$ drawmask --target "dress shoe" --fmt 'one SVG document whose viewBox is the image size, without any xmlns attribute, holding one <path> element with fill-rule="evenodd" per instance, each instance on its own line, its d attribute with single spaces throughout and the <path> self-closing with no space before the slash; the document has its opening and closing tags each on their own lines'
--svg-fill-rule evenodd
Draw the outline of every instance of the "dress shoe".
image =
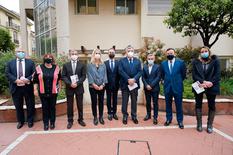
<svg viewBox="0 0 233 155">
<path fill-rule="evenodd" d="M 94 125 L 98 125 L 98 121 L 97 117 L 94 117 L 93 123 Z"/>
<path fill-rule="evenodd" d="M 184 129 L 184 126 L 182 122 L 179 122 L 178 125 L 180 129 Z"/>
<path fill-rule="evenodd" d="M 55 129 L 55 123 L 50 123 L 50 128 L 51 130 Z"/>
<path fill-rule="evenodd" d="M 34 124 L 32 123 L 34 122 L 30 122 L 29 124 L 28 122 L 28 127 L 31 128 L 32 128 Z"/>
<path fill-rule="evenodd" d="M 108 115 L 108 120 L 111 121 L 112 121 L 113 115 L 109 114 L 111 115 Z"/>
<path fill-rule="evenodd" d="M 49 127 L 48 125 L 44 125 L 44 131 L 48 131 Z"/>
<path fill-rule="evenodd" d="M 23 127 L 24 123 L 19 122 L 17 125 L 17 129 L 19 129 Z"/>
<path fill-rule="evenodd" d="M 127 123 L 127 117 L 123 117 L 123 120 L 122 121 L 125 126 Z"/>
<path fill-rule="evenodd" d="M 150 119 L 151 119 L 151 115 L 149 115 L 147 114 L 143 120 L 146 121 Z"/>
<path fill-rule="evenodd" d="M 134 118 L 132 119 L 134 124 L 138 124 L 138 122 L 137 118 Z"/>
<path fill-rule="evenodd" d="M 113 116 L 113 119 L 118 120 L 118 117 L 115 113 Z"/>
<path fill-rule="evenodd" d="M 81 120 L 77 122 L 79 123 L 79 124 L 84 127 L 86 126 L 86 123 L 82 120 Z"/>
<path fill-rule="evenodd" d="M 103 117 L 100 117 L 99 120 L 100 124 L 104 125 L 105 123 Z"/>
<path fill-rule="evenodd" d="M 155 125 L 159 124 L 158 123 L 157 119 L 153 119 L 153 124 Z"/>
<path fill-rule="evenodd" d="M 71 129 L 71 128 L 73 124 L 74 123 L 70 122 L 67 124 L 67 129 Z"/>
<path fill-rule="evenodd" d="M 164 126 L 169 126 L 171 123 L 171 121 L 166 121 L 164 124 Z"/>
</svg>

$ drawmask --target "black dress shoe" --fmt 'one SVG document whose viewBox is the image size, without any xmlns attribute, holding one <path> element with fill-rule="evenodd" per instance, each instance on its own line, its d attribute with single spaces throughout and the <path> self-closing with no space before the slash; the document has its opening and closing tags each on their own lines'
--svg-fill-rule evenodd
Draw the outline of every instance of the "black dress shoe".
<svg viewBox="0 0 233 155">
<path fill-rule="evenodd" d="M 157 119 L 153 119 L 153 124 L 155 125 L 159 124 L 158 123 Z"/>
<path fill-rule="evenodd" d="M 118 117 L 115 113 L 113 116 L 113 119 L 118 120 Z"/>
<path fill-rule="evenodd" d="M 179 122 L 178 125 L 180 129 L 184 129 L 184 126 L 182 122 Z"/>
<path fill-rule="evenodd" d="M 113 115 L 109 114 L 111 115 L 108 115 L 108 120 L 111 121 L 112 121 Z"/>
<path fill-rule="evenodd" d="M 93 123 L 94 125 L 98 125 L 98 121 L 97 117 L 94 117 Z"/>
<path fill-rule="evenodd" d="M 67 129 L 71 129 L 73 124 L 74 123 L 70 122 L 67 124 Z"/>
<path fill-rule="evenodd" d="M 55 129 L 55 123 L 50 123 L 50 128 L 51 130 Z"/>
<path fill-rule="evenodd" d="M 133 119 L 134 124 L 138 124 L 138 122 L 137 118 L 133 118 L 132 121 Z"/>
<path fill-rule="evenodd" d="M 24 123 L 19 122 L 17 125 L 17 129 L 19 129 L 23 127 Z"/>
<path fill-rule="evenodd" d="M 44 125 L 44 131 L 48 131 L 49 127 L 48 125 Z"/>
<path fill-rule="evenodd" d="M 127 123 L 127 117 L 123 117 L 123 120 L 122 121 L 125 126 Z"/>
<path fill-rule="evenodd" d="M 142 120 L 146 121 L 150 119 L 151 119 L 151 115 L 146 115 L 144 119 Z"/>
<path fill-rule="evenodd" d="M 99 120 L 100 124 L 104 125 L 105 123 L 103 117 L 100 117 Z"/>
<path fill-rule="evenodd" d="M 86 126 L 86 123 L 82 120 L 81 120 L 77 122 L 79 123 L 79 124 L 84 127 Z"/>
<path fill-rule="evenodd" d="M 164 126 L 169 126 L 171 123 L 171 121 L 166 121 L 164 124 Z"/>
<path fill-rule="evenodd" d="M 31 128 L 32 128 L 34 124 L 32 123 L 34 122 L 30 122 L 29 124 L 28 122 L 28 127 Z"/>
</svg>

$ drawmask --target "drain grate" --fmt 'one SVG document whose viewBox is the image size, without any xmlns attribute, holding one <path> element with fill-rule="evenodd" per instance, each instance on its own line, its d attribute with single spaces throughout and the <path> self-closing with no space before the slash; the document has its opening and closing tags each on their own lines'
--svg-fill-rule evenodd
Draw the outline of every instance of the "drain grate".
<svg viewBox="0 0 233 155">
<path fill-rule="evenodd" d="M 117 153 L 117 155 L 152 155 L 151 150 L 149 144 L 149 142 L 148 141 L 134 140 L 118 140 Z"/>
</svg>

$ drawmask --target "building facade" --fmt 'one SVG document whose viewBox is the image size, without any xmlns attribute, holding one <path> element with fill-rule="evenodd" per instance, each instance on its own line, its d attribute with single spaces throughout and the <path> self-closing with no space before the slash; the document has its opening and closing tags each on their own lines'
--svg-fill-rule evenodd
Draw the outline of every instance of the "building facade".
<svg viewBox="0 0 233 155">
<path fill-rule="evenodd" d="M 20 16 L 19 14 L 4 7 L 0 5 L 0 27 L 5 29 L 9 31 L 10 35 L 11 35 L 12 41 L 16 46 L 17 47 L 22 47 L 21 29 L 20 22 Z M 28 40 L 27 40 L 29 48 L 28 46 L 28 48 L 30 53 L 35 50 L 35 34 L 32 30 L 32 27 L 33 23 L 29 21 L 27 21 L 27 25 L 28 33 L 27 31 L 28 36 Z"/>
</svg>

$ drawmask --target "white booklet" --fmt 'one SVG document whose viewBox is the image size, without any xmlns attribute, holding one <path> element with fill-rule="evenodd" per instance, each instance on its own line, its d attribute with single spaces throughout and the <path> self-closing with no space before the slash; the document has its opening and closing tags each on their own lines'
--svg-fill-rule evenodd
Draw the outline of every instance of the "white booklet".
<svg viewBox="0 0 233 155">
<path fill-rule="evenodd" d="M 199 86 L 200 84 L 199 80 L 198 82 L 197 80 L 196 82 L 192 84 L 193 89 L 195 90 L 197 94 L 199 94 L 205 91 L 205 89 L 204 88 Z"/>
<path fill-rule="evenodd" d="M 131 86 L 132 85 L 128 85 L 129 91 L 130 91 L 138 87 L 138 84 L 136 82 Z"/>
<path fill-rule="evenodd" d="M 73 84 L 78 82 L 79 81 L 78 76 L 79 75 L 72 75 L 71 77 L 70 75 L 71 83 L 73 83 Z"/>
</svg>

